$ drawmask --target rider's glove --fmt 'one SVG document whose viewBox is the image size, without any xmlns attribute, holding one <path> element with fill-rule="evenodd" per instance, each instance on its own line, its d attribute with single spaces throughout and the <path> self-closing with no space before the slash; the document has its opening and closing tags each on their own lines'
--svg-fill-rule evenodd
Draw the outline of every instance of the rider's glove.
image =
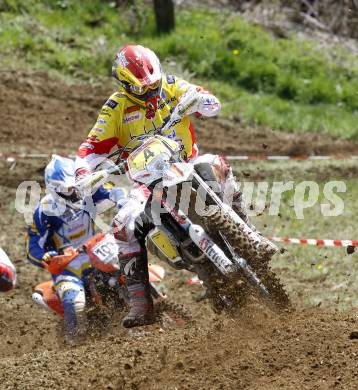
<svg viewBox="0 0 358 390">
<path fill-rule="evenodd" d="M 0 264 L 0 290 L 1 292 L 5 292 L 11 290 L 14 286 L 14 274 L 12 270 L 8 267 Z"/>
<path fill-rule="evenodd" d="M 220 111 L 221 105 L 218 99 L 208 91 L 200 87 L 195 88 L 190 89 L 182 95 L 177 106 L 179 115 L 183 116 L 192 114 L 194 113 L 209 117 L 217 115 Z"/>
<path fill-rule="evenodd" d="M 180 117 L 185 117 L 183 116 L 189 115 L 197 111 L 198 111 L 198 107 L 201 101 L 202 96 L 201 95 L 196 89 L 192 88 L 193 89 L 190 89 L 182 95 L 180 99 L 178 104 L 175 109 Z"/>
<path fill-rule="evenodd" d="M 59 254 L 57 253 L 59 252 L 52 250 L 54 251 L 49 251 L 44 254 L 42 258 L 43 261 L 48 264 L 49 262 L 50 264 L 51 259 Z"/>
</svg>

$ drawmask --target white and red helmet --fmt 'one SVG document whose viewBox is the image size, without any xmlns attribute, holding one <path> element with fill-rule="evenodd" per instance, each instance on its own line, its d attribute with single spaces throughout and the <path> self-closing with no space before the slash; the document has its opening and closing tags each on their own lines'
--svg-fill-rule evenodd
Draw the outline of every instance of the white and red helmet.
<svg viewBox="0 0 358 390">
<path fill-rule="evenodd" d="M 153 51 L 140 45 L 126 45 L 120 49 L 116 55 L 114 63 L 112 67 L 112 76 L 120 83 L 127 95 L 140 102 L 144 102 L 153 96 L 160 95 L 162 80 L 162 72 L 159 59 Z"/>
</svg>

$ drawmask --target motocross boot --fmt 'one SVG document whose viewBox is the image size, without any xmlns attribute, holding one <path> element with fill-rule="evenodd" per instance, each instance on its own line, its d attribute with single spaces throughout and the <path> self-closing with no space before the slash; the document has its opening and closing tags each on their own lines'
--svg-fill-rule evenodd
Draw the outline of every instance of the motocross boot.
<svg viewBox="0 0 358 390">
<path fill-rule="evenodd" d="M 153 301 L 150 292 L 148 269 L 146 254 L 142 254 L 126 260 L 122 262 L 122 264 L 126 280 L 126 284 L 128 292 L 129 304 L 129 311 L 125 317 L 123 318 L 122 325 L 127 328 L 152 324 L 155 320 L 153 305 Z"/>
<path fill-rule="evenodd" d="M 70 346 L 76 346 L 82 344 L 85 340 L 87 333 L 87 319 L 85 313 L 79 313 L 77 316 L 77 323 L 75 327 L 73 328 L 65 325 L 64 334 L 65 343 Z"/>
<path fill-rule="evenodd" d="M 64 308 L 64 332 L 65 340 L 68 345 L 76 345 L 81 343 L 84 339 L 87 332 L 87 318 L 85 308 L 85 293 L 83 288 L 73 288 L 65 291 L 62 297 L 62 304 Z"/>
</svg>

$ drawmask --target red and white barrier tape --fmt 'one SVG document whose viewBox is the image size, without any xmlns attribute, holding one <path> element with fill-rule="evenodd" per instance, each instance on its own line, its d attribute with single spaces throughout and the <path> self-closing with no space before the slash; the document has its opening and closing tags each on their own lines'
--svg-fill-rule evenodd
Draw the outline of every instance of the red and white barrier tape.
<svg viewBox="0 0 358 390">
<path fill-rule="evenodd" d="M 318 246 L 333 247 L 345 247 L 350 248 L 349 254 L 351 254 L 355 251 L 355 247 L 358 247 L 358 240 L 342 240 L 320 239 L 303 239 L 283 237 L 269 237 L 269 239 L 273 241 L 287 243 L 291 244 L 308 245 Z M 186 281 L 186 284 L 191 285 L 202 285 L 203 283 L 197 275 L 190 278 Z"/>
<path fill-rule="evenodd" d="M 252 161 L 273 160 L 358 160 L 358 155 L 348 155 L 344 156 L 340 155 L 302 155 L 298 156 L 280 155 L 240 155 L 236 156 L 227 156 L 228 161 L 248 160 Z"/>
<path fill-rule="evenodd" d="M 235 156 L 227 156 L 228 161 L 259 161 L 268 160 L 272 161 L 279 160 L 277 161 L 288 160 L 342 160 L 358 160 L 358 155 L 349 155 L 345 156 L 339 155 L 303 155 L 299 156 L 277 155 L 239 155 Z M 17 159 L 27 158 L 30 159 L 49 159 L 51 156 L 51 154 L 39 153 L 0 153 L 0 159 L 6 159 L 11 162 Z M 65 156 L 63 157 L 75 158 L 75 155 L 71 154 L 68 155 L 59 153 L 58 154 Z"/>
<path fill-rule="evenodd" d="M 349 255 L 355 251 L 355 247 L 358 247 L 358 240 L 342 240 L 320 239 L 303 239 L 283 237 L 269 237 L 269 239 L 273 241 L 287 243 L 291 244 L 308 245 L 318 246 L 333 247 L 350 247 Z M 198 277 L 197 275 L 187 279 L 186 284 L 191 285 L 202 285 L 203 283 Z"/>
<path fill-rule="evenodd" d="M 357 247 L 358 245 L 358 240 L 343 240 L 321 239 L 304 239 L 284 237 L 269 237 L 270 240 L 277 242 L 287 243 L 291 244 L 308 245 L 318 246 L 335 247 Z"/>
</svg>

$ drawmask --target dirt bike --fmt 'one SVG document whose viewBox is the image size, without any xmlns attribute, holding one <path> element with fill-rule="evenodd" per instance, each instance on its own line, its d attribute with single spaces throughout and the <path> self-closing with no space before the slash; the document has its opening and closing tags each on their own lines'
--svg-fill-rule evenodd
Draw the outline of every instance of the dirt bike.
<svg viewBox="0 0 358 390">
<path fill-rule="evenodd" d="M 145 216 L 151 223 L 151 228 L 147 232 L 147 248 L 175 269 L 183 269 L 196 273 L 203 282 L 213 309 L 218 312 L 222 310 L 235 310 L 246 301 L 248 297 L 260 297 L 272 307 L 285 307 L 289 305 L 289 299 L 279 280 L 270 268 L 270 259 L 277 249 L 273 244 L 249 227 L 239 216 L 230 205 L 224 202 L 220 193 L 214 191 L 204 179 L 213 178 L 209 167 L 204 165 L 199 169 L 182 158 L 182 147 L 179 142 L 162 135 L 163 131 L 150 134 L 144 134 L 130 140 L 140 143 L 135 149 L 124 146 L 107 157 L 112 160 L 112 166 L 101 169 L 100 163 L 94 173 L 80 182 L 78 189 L 94 191 L 97 186 L 107 182 L 112 174 L 126 174 L 132 182 L 146 186 L 150 193 L 144 212 Z M 129 156 L 124 159 L 124 152 Z"/>
<path fill-rule="evenodd" d="M 86 311 L 89 313 L 104 307 L 120 310 L 125 308 L 128 303 L 128 299 L 124 276 L 120 270 L 113 236 L 99 233 L 87 241 L 82 248 L 67 247 L 62 250 L 62 254 L 53 257 L 49 263 L 43 262 L 45 268 L 53 275 L 59 274 L 64 271 L 67 267 L 71 267 L 71 262 L 75 260 L 79 254 L 86 252 L 91 262 L 91 267 L 84 280 L 86 296 Z M 39 305 L 63 317 L 64 311 L 62 304 L 54 289 L 53 282 L 54 281 L 50 280 L 37 285 L 32 296 L 33 300 Z M 166 300 L 166 295 L 161 292 L 159 286 L 163 279 L 166 271 L 159 265 L 153 264 L 149 264 L 148 269 L 151 293 L 153 298 L 158 301 Z M 117 259 L 116 263 L 113 259 Z"/>
</svg>

